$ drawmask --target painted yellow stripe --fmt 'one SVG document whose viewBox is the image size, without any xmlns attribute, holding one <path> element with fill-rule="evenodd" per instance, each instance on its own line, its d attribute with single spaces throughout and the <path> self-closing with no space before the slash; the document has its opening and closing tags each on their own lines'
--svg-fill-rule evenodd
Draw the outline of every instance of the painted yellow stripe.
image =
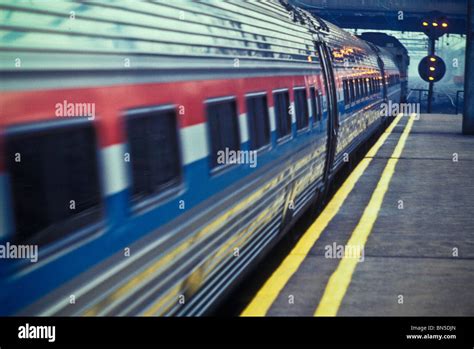
<svg viewBox="0 0 474 349">
<path fill-rule="evenodd" d="M 386 165 L 380 179 L 360 220 L 347 244 L 350 246 L 355 246 L 363 248 L 372 230 L 379 213 L 384 197 L 389 187 L 390 182 L 395 170 L 395 167 L 402 152 L 413 124 L 414 118 L 410 117 L 393 153 Z M 336 269 L 331 276 L 326 287 L 322 298 L 315 312 L 314 316 L 335 316 L 346 293 L 359 259 L 357 258 L 343 258 Z"/>
<path fill-rule="evenodd" d="M 294 274 L 301 264 L 310 250 L 329 223 L 337 213 L 361 176 L 371 162 L 373 157 L 384 143 L 402 117 L 402 114 L 399 114 L 385 132 L 369 151 L 370 156 L 363 159 L 345 181 L 316 220 L 304 234 L 292 250 L 261 288 L 241 314 L 241 316 L 264 316 L 290 278 Z"/>
</svg>

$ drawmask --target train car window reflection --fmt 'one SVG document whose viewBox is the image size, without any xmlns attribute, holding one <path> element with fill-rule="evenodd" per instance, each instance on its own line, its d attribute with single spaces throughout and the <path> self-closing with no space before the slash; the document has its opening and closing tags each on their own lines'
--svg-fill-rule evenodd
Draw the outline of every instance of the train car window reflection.
<svg viewBox="0 0 474 349">
<path fill-rule="evenodd" d="M 17 243 L 44 245 L 99 221 L 102 217 L 102 205 L 99 174 L 97 160 L 97 145 L 95 131 L 91 122 L 77 119 L 72 119 L 67 121 L 55 122 L 24 126 L 7 130 L 6 139 L 6 165 L 10 176 L 16 232 L 13 238 Z"/>
<path fill-rule="evenodd" d="M 349 84 L 350 90 L 349 89 L 350 95 L 350 101 L 352 104 L 355 100 L 355 93 L 354 82 L 353 80 L 349 80 Z"/>
<path fill-rule="evenodd" d="M 270 130 L 268 109 L 267 98 L 266 94 L 247 96 L 246 102 L 247 108 L 247 117 L 249 133 L 250 145 L 250 150 L 257 150 L 269 144 L 270 142 Z"/>
<path fill-rule="evenodd" d="M 346 80 L 344 80 L 343 83 L 343 88 L 344 100 L 344 104 L 346 105 L 350 104 L 349 91 L 348 85 L 348 81 Z"/>
<path fill-rule="evenodd" d="M 321 111 L 320 104 L 319 93 L 320 92 L 316 91 L 315 87 L 310 87 L 310 96 L 311 108 L 313 116 L 313 122 L 315 126 L 319 120 L 320 122 L 321 118 Z"/>
<path fill-rule="evenodd" d="M 239 124 L 237 114 L 237 107 L 235 98 L 229 98 L 219 99 L 207 101 L 207 117 L 210 140 L 210 147 L 211 153 L 210 157 L 211 165 L 213 169 L 230 165 L 226 163 L 219 163 L 220 153 L 223 152 L 236 151 L 240 150 L 240 137 Z"/>
<path fill-rule="evenodd" d="M 360 92 L 359 79 L 355 79 L 354 81 L 355 95 L 356 102 L 358 102 L 360 98 Z"/>
<path fill-rule="evenodd" d="M 321 121 L 323 117 L 322 105 L 322 97 L 320 92 L 318 91 L 316 91 L 316 99 L 318 120 Z"/>
<path fill-rule="evenodd" d="M 291 132 L 291 116 L 289 108 L 289 94 L 287 90 L 286 91 L 274 92 L 274 99 L 276 122 L 278 139 L 280 139 L 289 136 Z"/>
<path fill-rule="evenodd" d="M 309 118 L 307 101 L 306 88 L 298 88 L 294 90 L 295 110 L 296 116 L 296 120 L 297 130 L 301 130 L 308 127 L 309 123 Z"/>
<path fill-rule="evenodd" d="M 181 182 L 181 168 L 178 135 L 178 129 L 175 108 L 168 106 L 136 110 L 129 111 L 126 116 L 126 126 L 127 130 L 129 147 L 132 179 L 132 200 L 136 202 L 160 193 L 176 185 Z"/>
</svg>

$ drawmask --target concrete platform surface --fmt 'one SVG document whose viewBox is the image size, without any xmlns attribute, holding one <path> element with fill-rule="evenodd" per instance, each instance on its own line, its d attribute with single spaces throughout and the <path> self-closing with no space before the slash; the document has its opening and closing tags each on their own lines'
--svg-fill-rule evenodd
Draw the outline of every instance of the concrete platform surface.
<svg viewBox="0 0 474 349">
<path fill-rule="evenodd" d="M 299 316 L 326 315 L 357 316 L 474 316 L 474 137 L 461 135 L 461 117 L 452 115 L 424 115 L 409 122 L 408 115 L 402 118 L 394 125 L 376 154 L 369 154 L 361 161 L 371 161 L 357 180 L 335 215 L 325 226 L 315 222 L 301 238 L 311 244 L 306 250 L 304 244 L 292 251 L 254 297 L 242 315 Z M 363 255 L 354 263 L 344 258 L 331 258 L 334 247 L 345 246 L 351 241 L 361 241 Z M 302 255 L 297 251 L 307 251 Z M 390 174 L 390 165 L 394 170 Z"/>
</svg>

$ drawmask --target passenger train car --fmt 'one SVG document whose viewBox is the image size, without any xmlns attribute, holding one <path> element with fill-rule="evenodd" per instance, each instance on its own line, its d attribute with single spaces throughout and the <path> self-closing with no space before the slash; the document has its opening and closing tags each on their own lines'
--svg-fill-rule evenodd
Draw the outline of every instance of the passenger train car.
<svg viewBox="0 0 474 349">
<path fill-rule="evenodd" d="M 320 203 L 336 173 L 352 153 L 388 121 L 380 112 L 381 103 L 400 100 L 400 73 L 391 54 L 283 1 L 233 1 L 153 2 L 97 1 L 75 2 L 1 2 L 0 167 L 0 305 L 0 315 L 181 315 L 194 316 L 208 313 L 245 272 L 249 270 L 292 225 L 311 204 Z M 221 160 L 222 153 L 234 155 L 234 160 Z"/>
</svg>

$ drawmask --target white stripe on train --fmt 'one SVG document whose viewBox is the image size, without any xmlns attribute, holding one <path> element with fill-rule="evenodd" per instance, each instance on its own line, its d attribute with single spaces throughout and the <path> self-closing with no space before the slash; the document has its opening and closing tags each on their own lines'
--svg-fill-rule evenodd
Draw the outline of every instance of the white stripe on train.
<svg viewBox="0 0 474 349">
<path fill-rule="evenodd" d="M 180 131 L 180 135 L 182 147 L 183 163 L 186 165 L 196 161 L 204 158 L 208 156 L 209 152 L 207 145 L 207 132 L 205 123 L 202 123 L 183 128 Z"/>
<path fill-rule="evenodd" d="M 247 115 L 246 113 L 242 113 L 239 117 L 239 122 L 240 130 L 241 142 L 244 143 L 248 141 L 249 140 L 248 131 Z"/>
<path fill-rule="evenodd" d="M 126 148 L 124 144 L 115 144 L 110 146 L 107 146 L 101 149 L 101 168 L 103 189 L 106 196 L 112 195 L 120 192 L 124 190 L 128 187 L 128 180 L 127 169 L 125 160 Z"/>
<path fill-rule="evenodd" d="M 276 130 L 276 126 L 275 111 L 274 107 L 270 107 L 269 109 L 270 123 L 270 128 L 271 132 L 277 131 Z"/>
</svg>

